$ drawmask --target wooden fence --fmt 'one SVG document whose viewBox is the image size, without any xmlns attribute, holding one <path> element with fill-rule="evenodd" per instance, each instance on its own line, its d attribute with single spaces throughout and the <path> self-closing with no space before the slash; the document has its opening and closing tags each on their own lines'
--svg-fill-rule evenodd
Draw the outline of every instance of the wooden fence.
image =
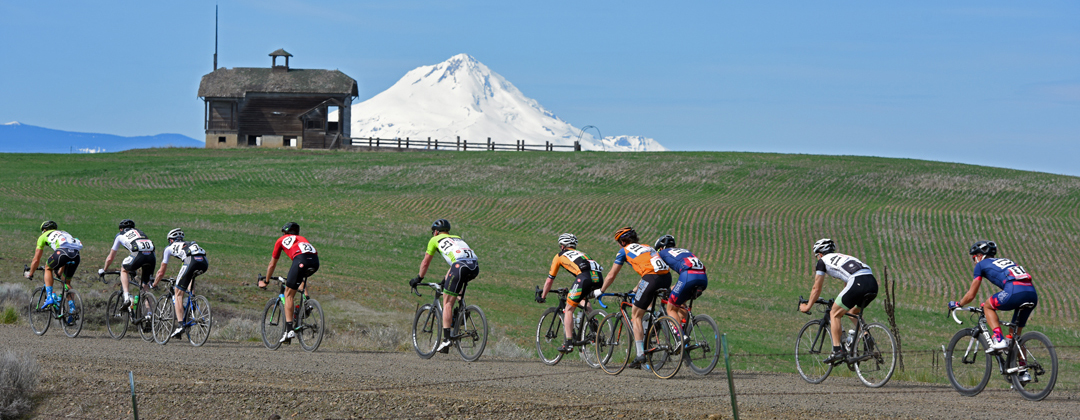
<svg viewBox="0 0 1080 420">
<path fill-rule="evenodd" d="M 429 138 L 425 139 L 412 139 L 408 137 L 400 139 L 360 138 L 349 138 L 343 143 L 356 147 L 387 148 L 422 150 L 484 151 L 508 150 L 515 151 L 554 151 L 558 149 L 567 149 L 575 151 L 581 151 L 581 144 L 576 140 L 573 145 L 558 145 L 547 141 L 543 144 L 528 144 L 523 140 L 515 140 L 515 144 L 492 142 L 490 137 L 484 142 L 470 142 L 466 140 L 462 140 L 459 135 L 454 141 L 449 141 Z"/>
</svg>

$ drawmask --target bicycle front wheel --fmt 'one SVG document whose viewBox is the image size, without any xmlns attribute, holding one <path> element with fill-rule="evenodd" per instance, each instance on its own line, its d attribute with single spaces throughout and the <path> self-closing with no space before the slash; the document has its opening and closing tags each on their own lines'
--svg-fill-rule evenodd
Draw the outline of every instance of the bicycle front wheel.
<svg viewBox="0 0 1080 420">
<path fill-rule="evenodd" d="M 819 384 L 828 377 L 833 367 L 831 364 L 822 363 L 831 351 L 831 333 L 827 325 L 823 325 L 823 321 L 819 319 L 808 321 L 801 329 L 796 340 L 795 353 L 797 370 L 803 379 L 812 384 Z"/>
<path fill-rule="evenodd" d="M 470 362 L 475 361 L 480 358 L 485 348 L 488 335 L 488 329 L 486 317 L 481 309 L 477 306 L 469 304 L 459 316 L 455 333 L 459 337 L 455 342 L 460 355 L 465 360 Z"/>
<path fill-rule="evenodd" d="M 121 339 L 125 336 L 130 321 L 130 317 L 127 311 L 124 307 L 124 301 L 123 294 L 118 291 L 111 295 L 107 304 L 106 325 L 108 331 L 111 337 L 117 340 Z"/>
<path fill-rule="evenodd" d="M 544 311 L 537 326 L 536 335 L 536 347 L 538 355 L 543 363 L 550 365 L 556 365 L 562 358 L 564 354 L 558 350 L 564 338 L 564 328 L 562 318 L 562 312 L 558 311 L 558 307 L 551 307 Z"/>
<path fill-rule="evenodd" d="M 1020 368 L 1010 378 L 1014 388 L 1027 399 L 1034 401 L 1039 401 L 1047 397 L 1055 387 L 1058 370 L 1058 364 L 1056 352 L 1048 337 L 1040 332 L 1034 331 L 1023 334 L 1018 343 L 1018 348 L 1022 350 L 1019 356 L 1015 350 L 1017 346 L 1010 346 L 1013 351 L 1009 354 L 1007 365 L 1009 369 Z"/>
<path fill-rule="evenodd" d="M 602 369 L 608 374 L 617 375 L 628 365 L 634 341 L 630 324 L 622 311 L 618 311 L 604 317 L 599 323 L 597 338 L 594 343 L 595 353 Z"/>
<path fill-rule="evenodd" d="M 682 352 L 683 346 L 682 333 L 677 320 L 664 314 L 652 322 L 646 335 L 645 344 L 646 352 L 649 368 L 658 378 L 665 379 L 671 378 L 678 372 L 682 365 Z"/>
<path fill-rule="evenodd" d="M 601 310 L 592 310 L 587 313 L 583 319 L 579 337 L 580 347 L 580 357 L 588 366 L 595 369 L 600 367 L 600 363 L 592 343 L 596 340 L 599 321 L 607 314 Z"/>
<path fill-rule="evenodd" d="M 864 326 L 863 330 L 856 339 L 854 346 L 856 359 L 855 370 L 857 375 L 864 385 L 873 388 L 878 388 L 887 383 L 895 371 L 897 358 L 897 347 L 896 340 L 889 329 L 880 323 L 872 323 Z"/>
<path fill-rule="evenodd" d="M 198 347 L 203 345 L 209 337 L 212 325 L 212 316 L 210 306 L 208 301 L 203 295 L 197 295 L 192 300 L 193 306 L 188 314 L 187 322 L 191 324 L 188 328 L 187 335 L 190 343 L 194 346 Z"/>
<path fill-rule="evenodd" d="M 298 321 L 302 328 L 298 332 L 298 336 L 302 348 L 309 352 L 314 352 L 320 345 L 325 333 L 325 323 L 324 314 L 318 301 L 313 299 L 307 299 L 304 304 Z"/>
<path fill-rule="evenodd" d="M 152 312 L 157 308 L 155 296 L 149 292 L 143 292 L 138 305 L 138 311 L 136 316 L 141 337 L 145 341 L 150 342 L 155 341 L 152 326 Z"/>
<path fill-rule="evenodd" d="M 980 393 L 986 386 L 989 380 L 992 368 L 992 356 L 985 354 L 986 347 L 979 337 L 979 331 L 975 329 L 962 329 L 953 336 L 946 348 L 944 357 L 945 367 L 948 379 L 954 388 L 963 396 L 974 396 Z"/>
<path fill-rule="evenodd" d="M 161 301 L 158 301 L 154 309 L 151 322 L 154 341 L 161 345 L 165 345 L 170 339 L 174 328 L 175 314 L 174 304 L 172 299 L 168 295 L 164 295 Z"/>
<path fill-rule="evenodd" d="M 438 308 L 430 304 L 426 304 L 419 307 L 414 317 L 412 332 L 413 348 L 422 359 L 430 359 L 434 354 L 440 338 L 441 332 L 441 314 Z"/>
<path fill-rule="evenodd" d="M 73 338 L 78 336 L 83 326 L 83 303 L 79 294 L 75 291 L 69 289 L 62 304 L 65 312 L 60 322 L 67 336 Z"/>
<path fill-rule="evenodd" d="M 28 317 L 33 331 L 39 336 L 45 334 L 51 323 L 53 312 L 51 307 L 42 309 L 42 306 L 47 299 L 44 287 L 37 287 L 34 291 L 31 296 L 28 307 Z"/>
<path fill-rule="evenodd" d="M 716 321 L 707 315 L 694 315 L 692 323 L 689 342 L 684 345 L 684 359 L 694 373 L 700 375 L 708 375 L 718 363 L 721 347 L 720 335 Z"/>
<path fill-rule="evenodd" d="M 277 350 L 281 345 L 279 340 L 283 333 L 282 329 L 284 324 L 283 313 L 282 309 L 283 305 L 279 297 L 274 297 L 267 301 L 261 325 L 261 334 L 264 345 L 271 350 Z"/>
</svg>

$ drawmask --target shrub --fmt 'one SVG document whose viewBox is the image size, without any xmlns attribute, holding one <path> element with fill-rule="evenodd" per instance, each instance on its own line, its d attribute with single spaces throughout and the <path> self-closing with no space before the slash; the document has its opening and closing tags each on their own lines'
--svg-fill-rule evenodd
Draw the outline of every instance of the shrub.
<svg viewBox="0 0 1080 420">
<path fill-rule="evenodd" d="M 31 398 L 37 385 L 40 368 L 35 359 L 27 354 L 18 354 L 13 351 L 7 351 L 0 358 L 0 389 L 4 390 L 0 394 L 0 419 L 11 419 L 24 415 L 31 410 Z"/>
<path fill-rule="evenodd" d="M 18 313 L 14 307 L 8 307 L 0 316 L 0 323 L 7 324 L 13 324 L 18 321 L 19 317 Z"/>
</svg>

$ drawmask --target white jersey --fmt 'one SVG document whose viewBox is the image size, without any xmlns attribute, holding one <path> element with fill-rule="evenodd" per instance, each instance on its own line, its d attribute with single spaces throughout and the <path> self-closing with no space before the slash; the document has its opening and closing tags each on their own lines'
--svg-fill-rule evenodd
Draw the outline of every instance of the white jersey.
<svg viewBox="0 0 1080 420">
<path fill-rule="evenodd" d="M 163 262 L 167 261 L 171 255 L 181 260 L 186 260 L 188 257 L 198 255 L 206 255 L 206 251 L 203 249 L 194 241 L 186 242 L 175 242 L 168 246 L 163 253 Z"/>
<path fill-rule="evenodd" d="M 140 252 L 152 252 L 155 250 L 153 242 L 140 230 L 132 228 L 119 233 L 115 238 L 111 249 L 115 251 L 122 247 L 128 249 L 131 253 Z"/>
<path fill-rule="evenodd" d="M 53 250 L 64 249 L 68 249 L 81 250 L 83 246 L 80 240 L 74 237 L 67 232 L 59 230 L 51 230 L 46 237 L 45 241 Z"/>
<path fill-rule="evenodd" d="M 842 281 L 848 283 L 854 278 L 863 275 L 872 274 L 871 268 L 855 257 L 848 255 L 834 252 L 823 256 L 818 261 L 816 267 L 816 274 L 829 275 Z"/>
</svg>

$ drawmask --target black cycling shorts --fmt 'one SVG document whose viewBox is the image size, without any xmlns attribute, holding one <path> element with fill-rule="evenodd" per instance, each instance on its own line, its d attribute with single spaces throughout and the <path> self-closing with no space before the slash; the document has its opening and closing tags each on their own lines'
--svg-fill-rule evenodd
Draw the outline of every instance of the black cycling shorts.
<svg viewBox="0 0 1080 420">
<path fill-rule="evenodd" d="M 208 268 L 208 261 L 205 255 L 196 255 L 186 258 L 177 276 L 176 288 L 183 290 L 188 291 L 190 285 L 196 277 L 206 272 Z"/>
<path fill-rule="evenodd" d="M 853 278 L 845 287 L 836 300 L 849 310 L 853 309 L 856 307 L 865 308 L 876 298 L 878 291 L 878 284 L 875 277 L 871 274 L 865 274 Z"/>
<path fill-rule="evenodd" d="M 588 297 L 594 290 L 598 289 L 602 286 L 602 282 L 594 281 L 591 271 L 585 271 L 578 275 L 569 290 L 567 300 L 567 304 L 575 308 L 581 302 L 583 298 Z"/>
<path fill-rule="evenodd" d="M 81 261 L 79 250 L 73 249 L 61 248 L 53 252 L 48 259 L 46 264 L 49 270 L 56 272 L 62 271 L 65 280 L 70 280 L 75 272 Z"/>
<path fill-rule="evenodd" d="M 646 310 L 652 305 L 659 289 L 670 289 L 672 281 L 671 273 L 660 274 L 662 275 L 652 274 L 642 276 L 638 286 L 638 290 L 635 299 L 634 306 L 641 309 Z"/>
<path fill-rule="evenodd" d="M 301 284 L 309 277 L 317 272 L 319 268 L 319 260 L 317 254 L 302 253 L 296 256 L 292 261 L 292 265 L 287 276 L 286 287 L 294 290 L 298 290 Z"/>
<path fill-rule="evenodd" d="M 122 267 L 131 277 L 135 277 L 138 271 L 142 269 L 140 276 L 142 283 L 150 283 L 156 261 L 156 257 L 154 252 L 135 252 L 123 260 Z"/>
<path fill-rule="evenodd" d="M 451 296 L 463 296 L 468 282 L 476 277 L 479 272 L 478 262 L 474 260 L 457 261 L 452 264 L 443 283 L 444 293 Z"/>
</svg>

